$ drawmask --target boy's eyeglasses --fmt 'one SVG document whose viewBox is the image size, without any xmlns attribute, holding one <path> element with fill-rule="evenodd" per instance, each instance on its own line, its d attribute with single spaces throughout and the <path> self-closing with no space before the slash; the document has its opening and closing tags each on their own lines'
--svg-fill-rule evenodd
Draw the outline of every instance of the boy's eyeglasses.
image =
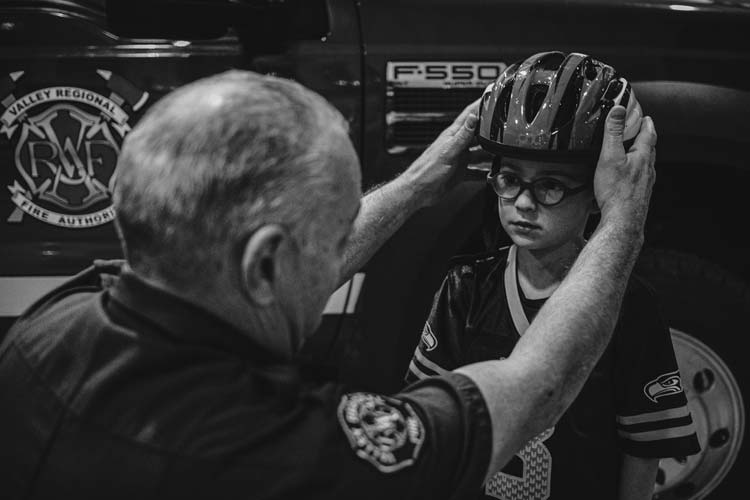
<svg viewBox="0 0 750 500">
<path fill-rule="evenodd" d="M 510 201 L 514 201 L 524 190 L 528 189 L 534 201 L 543 206 L 547 207 L 556 205 L 563 201 L 565 197 L 585 191 L 591 185 L 587 184 L 574 188 L 569 188 L 559 181 L 552 178 L 540 178 L 530 182 L 524 182 L 517 175 L 510 173 L 498 173 L 494 175 L 490 173 L 487 178 L 488 182 L 492 187 L 500 199 Z"/>
</svg>

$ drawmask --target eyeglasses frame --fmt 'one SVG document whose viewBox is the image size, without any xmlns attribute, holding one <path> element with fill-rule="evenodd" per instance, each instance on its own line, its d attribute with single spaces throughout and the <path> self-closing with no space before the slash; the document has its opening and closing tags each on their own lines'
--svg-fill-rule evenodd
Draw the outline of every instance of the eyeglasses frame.
<svg viewBox="0 0 750 500">
<path fill-rule="evenodd" d="M 498 191 L 494 179 L 501 175 L 499 171 L 495 173 L 489 172 L 486 179 L 488 183 L 499 198 L 506 201 L 514 201 L 527 189 L 535 203 L 545 207 L 550 207 L 558 205 L 567 198 L 575 194 L 582 192 L 591 187 L 591 183 L 586 183 L 580 186 L 573 188 L 569 188 L 559 181 L 563 189 L 563 195 L 557 202 L 551 203 L 544 203 L 537 198 L 534 188 L 534 185 L 539 181 L 549 179 L 543 178 L 536 179 L 530 182 L 523 181 L 520 177 L 515 174 L 511 174 L 518 178 L 519 184 L 519 192 L 511 198 L 503 197 Z"/>
</svg>

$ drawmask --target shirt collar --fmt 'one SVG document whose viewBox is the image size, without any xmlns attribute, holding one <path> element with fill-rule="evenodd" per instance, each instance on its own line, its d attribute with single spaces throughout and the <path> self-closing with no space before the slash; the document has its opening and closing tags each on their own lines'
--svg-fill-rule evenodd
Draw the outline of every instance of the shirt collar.
<svg viewBox="0 0 750 500">
<path fill-rule="evenodd" d="M 165 290 L 154 287 L 125 266 L 122 270 L 119 277 L 108 291 L 113 303 L 111 306 L 124 308 L 127 314 L 147 327 L 155 328 L 163 335 L 175 342 L 198 345 L 221 350 L 240 356 L 244 359 L 264 364 L 282 364 L 286 361 L 280 356 L 265 348 L 249 336 L 217 316 Z"/>
</svg>

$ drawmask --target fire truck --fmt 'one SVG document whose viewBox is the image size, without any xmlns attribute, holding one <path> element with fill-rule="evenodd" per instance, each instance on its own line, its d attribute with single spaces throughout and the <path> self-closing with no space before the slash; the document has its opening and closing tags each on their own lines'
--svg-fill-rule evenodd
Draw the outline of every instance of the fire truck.
<svg viewBox="0 0 750 500">
<path fill-rule="evenodd" d="M 741 489 L 749 463 L 744 434 L 750 387 L 743 349 L 750 305 L 747 188 L 750 184 L 750 3 L 737 1 L 701 0 L 0 0 L 0 329 L 2 333 L 34 299 L 99 258 L 122 258 L 114 227 L 111 194 L 121 142 L 151 104 L 179 85 L 235 67 L 293 79 L 326 97 L 349 122 L 351 138 L 361 160 L 364 190 L 396 177 L 507 65 L 540 51 L 584 52 L 612 65 L 631 82 L 646 113 L 654 118 L 659 136 L 656 182 L 637 273 L 653 285 L 669 327 L 702 448 L 700 455 L 661 460 L 654 495 L 661 499 L 728 499 Z M 453 256 L 486 250 L 502 242 L 492 195 L 485 182 L 488 157 L 475 148 L 465 180 L 435 206 L 421 210 L 385 244 L 365 267 L 329 298 L 322 327 L 304 349 L 302 359 L 317 370 L 367 389 L 387 392 L 398 391 L 435 293 Z"/>
</svg>

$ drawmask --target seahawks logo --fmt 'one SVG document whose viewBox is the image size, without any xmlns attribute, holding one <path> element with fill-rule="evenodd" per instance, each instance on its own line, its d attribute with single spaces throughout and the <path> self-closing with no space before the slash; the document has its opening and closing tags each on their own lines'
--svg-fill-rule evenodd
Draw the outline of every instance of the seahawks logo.
<svg viewBox="0 0 750 500">
<path fill-rule="evenodd" d="M 428 352 L 434 350 L 437 346 L 437 339 L 433 333 L 430 326 L 429 322 L 426 322 L 422 334 L 421 339 L 425 346 L 425 350 Z"/>
<path fill-rule="evenodd" d="M 674 371 L 662 375 L 651 381 L 644 386 L 644 393 L 648 399 L 655 403 L 656 403 L 659 398 L 683 392 L 679 371 Z"/>
</svg>

